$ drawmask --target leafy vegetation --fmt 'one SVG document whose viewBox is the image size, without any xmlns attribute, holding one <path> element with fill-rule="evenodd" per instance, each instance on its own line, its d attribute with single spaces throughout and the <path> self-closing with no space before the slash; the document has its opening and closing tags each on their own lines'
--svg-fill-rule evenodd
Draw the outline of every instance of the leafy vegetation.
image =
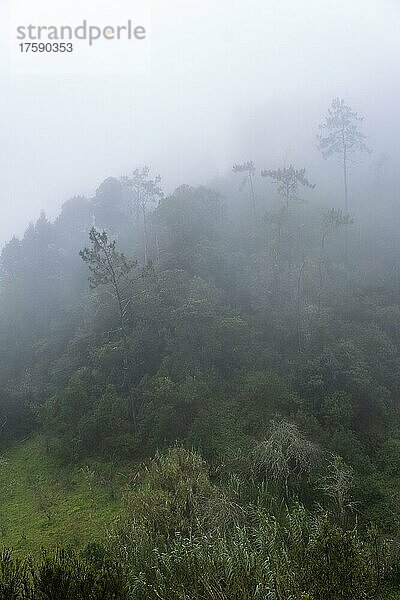
<svg viewBox="0 0 400 600">
<path fill-rule="evenodd" d="M 400 580 L 399 544 L 400 428 L 398 400 L 400 389 L 400 317 L 397 255 L 392 251 L 397 233 L 385 223 L 385 243 L 376 243 L 376 223 L 363 222 L 363 236 L 355 232 L 362 213 L 349 214 L 348 157 L 368 149 L 358 115 L 341 100 L 334 100 L 318 141 L 325 156 L 340 154 L 345 175 L 345 206 L 324 204 L 304 168 L 291 165 L 259 172 L 252 160 L 234 165 L 232 175 L 207 187 L 182 186 L 169 196 L 163 194 L 161 179 L 145 167 L 119 179 L 107 179 L 92 198 L 69 199 L 53 224 L 42 214 L 21 239 L 12 239 L 2 251 L 0 299 L 0 427 L 2 459 L 0 465 L 0 534 L 5 550 L 0 560 L 0 598 L 121 598 L 177 600 L 241 600 L 260 598 L 283 600 L 334 600 L 356 598 L 395 598 Z M 238 190 L 237 174 L 244 178 Z"/>
</svg>

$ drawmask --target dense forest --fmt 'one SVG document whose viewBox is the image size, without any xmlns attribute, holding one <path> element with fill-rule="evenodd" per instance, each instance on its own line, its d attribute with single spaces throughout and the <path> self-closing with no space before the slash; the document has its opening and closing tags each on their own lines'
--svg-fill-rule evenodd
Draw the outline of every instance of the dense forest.
<svg viewBox="0 0 400 600">
<path fill-rule="evenodd" d="M 360 116 L 342 100 L 335 99 L 322 123 L 316 140 L 322 156 L 318 174 L 300 165 L 254 164 L 250 156 L 234 165 L 231 173 L 200 186 L 182 185 L 167 195 L 161 178 L 146 166 L 121 177 L 105 179 L 92 198 L 77 196 L 65 202 L 58 217 L 51 223 L 43 212 L 19 240 L 16 236 L 4 246 L 1 257 L 0 310 L 0 546 L 0 599 L 324 600 L 400 598 L 400 513 L 400 290 L 396 192 L 387 174 L 388 156 L 370 151 Z M 362 198 L 351 193 L 355 159 L 367 165 Z M 329 160 L 337 179 L 333 191 L 322 193 L 324 170 Z"/>
</svg>

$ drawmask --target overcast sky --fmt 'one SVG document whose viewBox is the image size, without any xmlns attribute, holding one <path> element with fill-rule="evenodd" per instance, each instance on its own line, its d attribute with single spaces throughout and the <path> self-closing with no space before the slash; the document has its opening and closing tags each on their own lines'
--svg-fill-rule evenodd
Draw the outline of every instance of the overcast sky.
<svg viewBox="0 0 400 600">
<path fill-rule="evenodd" d="M 400 2 L 396 0 L 170 0 L 145 0 L 151 10 L 148 38 L 151 48 L 151 65 L 145 74 L 127 75 L 16 75 L 11 73 L 7 51 L 0 53 L 2 92 L 0 96 L 1 198 L 0 244 L 15 233 L 20 235 L 29 221 L 37 218 L 41 208 L 53 219 L 65 200 L 76 194 L 91 194 L 106 176 L 116 176 L 147 163 L 163 177 L 167 191 L 182 182 L 197 183 L 229 170 L 233 162 L 253 158 L 264 163 L 260 166 L 276 166 L 283 160 L 299 160 L 304 156 L 313 156 L 317 126 L 333 96 L 342 96 L 366 117 L 365 126 L 374 146 L 380 150 L 398 151 L 400 91 Z M 10 24 L 7 15 L 12 3 L 28 0 L 1 0 L 0 13 L 2 47 L 7 50 Z M 82 20 L 98 0 L 57 1 L 57 5 L 74 6 L 74 19 L 80 11 Z M 30 0 L 31 4 L 45 12 L 56 0 Z M 144 3 L 131 0 L 128 18 L 135 19 L 135 7 Z M 109 4 L 110 23 L 119 0 L 113 0 Z"/>
</svg>

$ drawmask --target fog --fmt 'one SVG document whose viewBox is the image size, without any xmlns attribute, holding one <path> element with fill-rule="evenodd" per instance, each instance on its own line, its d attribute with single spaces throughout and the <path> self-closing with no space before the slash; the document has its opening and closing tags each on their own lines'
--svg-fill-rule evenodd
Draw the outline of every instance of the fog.
<svg viewBox="0 0 400 600">
<path fill-rule="evenodd" d="M 9 33 L 8 13 L 15 0 L 3 0 L 0 8 L 1 32 L 5 52 L 0 55 L 0 72 L 2 81 L 0 139 L 2 149 L 0 245 L 15 233 L 20 235 L 30 220 L 35 220 L 43 208 L 51 219 L 57 215 L 63 202 L 76 194 L 92 194 L 106 176 L 118 176 L 146 163 L 161 175 L 167 193 L 181 183 L 200 183 L 230 171 L 233 162 L 252 158 L 260 168 L 275 168 L 288 161 L 307 167 L 311 178 L 319 183 L 332 177 L 336 165 L 324 163 L 317 150 L 315 136 L 332 97 L 342 97 L 365 118 L 363 129 L 375 154 L 385 151 L 390 155 L 393 176 L 398 178 L 396 167 L 399 155 L 400 43 L 398 34 L 400 6 L 396 0 L 241 0 L 208 0 L 198 3 L 181 0 L 150 0 L 151 20 L 148 40 L 151 46 L 151 65 L 147 73 L 140 75 L 16 75 L 11 72 L 6 46 Z M 50 0 L 41 0 L 34 5 L 44 10 L 51 5 Z M 362 159 L 368 164 L 377 158 L 372 155 Z M 81 5 L 72 2 L 75 12 Z"/>
<path fill-rule="evenodd" d="M 400 600 L 400 36 L 400 0 L 0 0 L 1 154 L 0 289 L 0 599 L 52 598 L 104 600 L 222 600 L 263 598 Z"/>
</svg>

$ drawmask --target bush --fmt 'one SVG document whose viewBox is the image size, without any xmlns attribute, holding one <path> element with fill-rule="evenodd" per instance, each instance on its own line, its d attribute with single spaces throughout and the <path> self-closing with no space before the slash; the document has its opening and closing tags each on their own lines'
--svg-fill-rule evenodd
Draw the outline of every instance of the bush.
<svg viewBox="0 0 400 600">
<path fill-rule="evenodd" d="M 105 554 L 95 562 L 91 559 L 92 555 L 88 554 L 89 559 L 79 558 L 73 553 L 69 553 L 64 550 L 59 550 L 52 554 L 45 553 L 36 564 L 30 557 L 22 561 L 14 559 L 9 551 L 4 551 L 0 556 L 0 600 L 128 600 L 128 591 L 127 578 L 119 564 L 107 558 Z"/>
</svg>

